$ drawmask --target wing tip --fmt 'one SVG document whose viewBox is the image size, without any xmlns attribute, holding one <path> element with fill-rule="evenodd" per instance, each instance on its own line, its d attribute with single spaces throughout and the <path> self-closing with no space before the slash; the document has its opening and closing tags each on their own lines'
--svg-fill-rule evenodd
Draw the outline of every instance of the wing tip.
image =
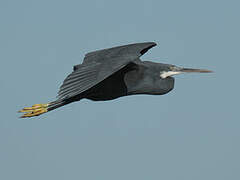
<svg viewBox="0 0 240 180">
<path fill-rule="evenodd" d="M 140 51 L 141 56 L 142 55 L 145 54 L 148 50 L 158 45 L 156 44 L 158 43 L 152 42 L 148 42 L 147 44 L 149 45 L 145 46 L 147 47 Z"/>
</svg>

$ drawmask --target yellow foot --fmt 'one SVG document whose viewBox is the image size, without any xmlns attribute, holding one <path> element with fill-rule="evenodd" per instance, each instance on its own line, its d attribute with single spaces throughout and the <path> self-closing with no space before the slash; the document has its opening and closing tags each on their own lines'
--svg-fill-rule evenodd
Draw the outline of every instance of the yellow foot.
<svg viewBox="0 0 240 180">
<path fill-rule="evenodd" d="M 36 104 L 31 107 L 26 107 L 19 111 L 20 112 L 26 113 L 22 115 L 21 118 L 31 117 L 40 115 L 44 113 L 48 112 L 48 108 L 49 104 Z"/>
</svg>

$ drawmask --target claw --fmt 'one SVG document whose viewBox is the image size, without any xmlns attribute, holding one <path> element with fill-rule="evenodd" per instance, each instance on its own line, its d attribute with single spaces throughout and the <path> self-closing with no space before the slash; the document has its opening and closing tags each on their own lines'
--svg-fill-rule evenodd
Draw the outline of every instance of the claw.
<svg viewBox="0 0 240 180">
<path fill-rule="evenodd" d="M 22 115 L 21 118 L 30 117 L 37 116 L 42 114 L 48 112 L 48 108 L 49 104 L 36 104 L 31 107 L 26 107 L 19 111 L 17 112 L 21 112 L 26 113 Z"/>
</svg>

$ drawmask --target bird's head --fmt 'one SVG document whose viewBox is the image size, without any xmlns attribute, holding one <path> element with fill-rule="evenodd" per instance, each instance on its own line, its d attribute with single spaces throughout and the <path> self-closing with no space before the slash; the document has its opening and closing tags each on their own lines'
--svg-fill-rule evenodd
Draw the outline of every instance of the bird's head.
<svg viewBox="0 0 240 180">
<path fill-rule="evenodd" d="M 172 76 L 177 74 L 186 73 L 208 73 L 212 72 L 212 71 L 204 69 L 199 69 L 187 68 L 177 67 L 179 66 L 165 64 L 162 68 L 160 72 L 160 77 L 163 79 L 168 78 L 166 77 Z"/>
</svg>

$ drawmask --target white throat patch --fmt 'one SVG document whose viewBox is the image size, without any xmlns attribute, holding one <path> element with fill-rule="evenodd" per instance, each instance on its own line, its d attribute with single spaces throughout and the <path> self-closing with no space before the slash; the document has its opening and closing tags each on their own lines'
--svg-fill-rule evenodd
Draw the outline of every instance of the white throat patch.
<svg viewBox="0 0 240 180">
<path fill-rule="evenodd" d="M 164 79 L 165 78 L 169 76 L 170 76 L 182 73 L 183 72 L 171 71 L 165 71 L 161 73 L 160 72 L 160 77 Z"/>
</svg>

